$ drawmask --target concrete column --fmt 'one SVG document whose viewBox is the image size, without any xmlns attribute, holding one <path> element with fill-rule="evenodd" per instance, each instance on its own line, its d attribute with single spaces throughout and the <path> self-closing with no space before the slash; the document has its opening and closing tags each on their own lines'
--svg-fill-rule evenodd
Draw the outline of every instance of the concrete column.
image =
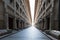
<svg viewBox="0 0 60 40">
<path fill-rule="evenodd" d="M 52 12 L 50 15 L 50 26 L 49 30 L 51 30 L 52 24 L 52 18 L 51 20 L 52 16 Z"/>
<path fill-rule="evenodd" d="M 20 27 L 19 27 L 21 30 L 21 19 L 20 22 Z"/>
<path fill-rule="evenodd" d="M 19 18 L 18 27 L 19 29 L 20 26 L 20 20 Z"/>
<path fill-rule="evenodd" d="M 8 14 L 5 14 L 5 25 L 7 30 L 9 30 L 8 23 Z"/>
<path fill-rule="evenodd" d="M 41 20 L 41 28 L 43 31 L 43 20 Z"/>
<path fill-rule="evenodd" d="M 42 19 L 42 28 L 44 31 L 44 19 Z"/>
<path fill-rule="evenodd" d="M 47 29 L 47 19 L 45 17 L 45 29 Z"/>
<path fill-rule="evenodd" d="M 23 20 L 22 22 L 22 30 L 23 28 Z"/>
<path fill-rule="evenodd" d="M 54 20 L 54 10 L 53 12 L 54 4 L 54 0 L 52 0 L 52 4 L 53 2 L 52 7 L 52 8 L 50 12 L 50 29 L 48 30 L 52 30 L 54 26 L 54 22 L 53 24 Z"/>
<path fill-rule="evenodd" d="M 23 29 L 24 27 L 24 21 L 23 23 Z"/>
<path fill-rule="evenodd" d="M 16 0 L 14 0 L 14 16 L 16 16 L 16 4 Z M 17 30 L 16 18 L 17 17 L 15 17 L 13 21 L 14 23 L 13 22 L 14 26 L 13 24 L 15 30 L 16 28 Z"/>
<path fill-rule="evenodd" d="M 53 12 L 51 12 L 50 17 L 50 26 L 49 30 L 55 29 L 54 28 L 54 16 Z"/>
<path fill-rule="evenodd" d="M 24 27 L 26 27 L 25 24 L 26 26 L 26 21 L 24 24 Z"/>
<path fill-rule="evenodd" d="M 21 23 L 21 29 L 23 29 L 22 20 L 21 21 L 20 25 Z"/>
<path fill-rule="evenodd" d="M 44 29 L 46 29 L 46 18 L 44 18 Z"/>
<path fill-rule="evenodd" d="M 14 27 L 14 29 L 17 29 L 16 18 L 14 18 L 14 23 L 13 21 Z"/>
<path fill-rule="evenodd" d="M 19 28 L 21 29 L 21 21 L 20 19 L 20 24 Z"/>
</svg>

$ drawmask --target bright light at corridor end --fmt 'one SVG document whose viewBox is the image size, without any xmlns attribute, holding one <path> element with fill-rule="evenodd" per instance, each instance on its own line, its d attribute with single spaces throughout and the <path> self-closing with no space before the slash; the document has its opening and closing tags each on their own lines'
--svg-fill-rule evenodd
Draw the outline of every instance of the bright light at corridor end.
<svg viewBox="0 0 60 40">
<path fill-rule="evenodd" d="M 30 4 L 31 13 L 32 19 L 32 27 L 34 24 L 34 10 L 35 4 L 35 0 L 29 0 Z"/>
</svg>

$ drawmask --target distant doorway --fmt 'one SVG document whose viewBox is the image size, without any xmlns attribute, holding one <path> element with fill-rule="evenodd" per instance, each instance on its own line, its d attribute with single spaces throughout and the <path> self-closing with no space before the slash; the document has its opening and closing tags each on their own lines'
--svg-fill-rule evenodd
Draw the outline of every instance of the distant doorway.
<svg viewBox="0 0 60 40">
<path fill-rule="evenodd" d="M 13 29 L 13 18 L 9 17 L 8 21 L 9 21 L 8 25 L 9 23 L 9 29 Z"/>
<path fill-rule="evenodd" d="M 47 21 L 47 30 L 49 30 L 50 24 L 50 17 L 48 16 L 46 17 Z"/>
<path fill-rule="evenodd" d="M 18 29 L 19 27 L 19 20 L 16 20 L 17 26 Z"/>
</svg>

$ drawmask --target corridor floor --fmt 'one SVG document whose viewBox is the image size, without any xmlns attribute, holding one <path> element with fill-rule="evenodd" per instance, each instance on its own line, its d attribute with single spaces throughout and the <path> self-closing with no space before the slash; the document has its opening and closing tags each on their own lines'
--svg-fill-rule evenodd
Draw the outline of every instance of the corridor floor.
<svg viewBox="0 0 60 40">
<path fill-rule="evenodd" d="M 42 33 L 41 31 L 34 27 L 30 27 L 26 29 L 15 34 L 9 36 L 2 39 L 0 40 L 50 40 L 47 36 Z"/>
</svg>

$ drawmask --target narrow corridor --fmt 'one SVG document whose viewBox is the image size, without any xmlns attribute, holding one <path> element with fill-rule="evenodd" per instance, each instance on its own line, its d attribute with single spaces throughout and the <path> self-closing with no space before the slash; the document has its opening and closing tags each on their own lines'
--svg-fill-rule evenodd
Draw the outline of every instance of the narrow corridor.
<svg viewBox="0 0 60 40">
<path fill-rule="evenodd" d="M 53 40 L 58 39 L 56 40 L 60 40 L 60 0 L 0 0 L 0 40 L 51 40 L 52 39 Z"/>
<path fill-rule="evenodd" d="M 24 29 L 24 30 L 17 33 L 9 36 L 2 39 L 0 40 L 51 40 L 39 30 L 34 27 L 30 27 L 26 29 Z"/>
</svg>

